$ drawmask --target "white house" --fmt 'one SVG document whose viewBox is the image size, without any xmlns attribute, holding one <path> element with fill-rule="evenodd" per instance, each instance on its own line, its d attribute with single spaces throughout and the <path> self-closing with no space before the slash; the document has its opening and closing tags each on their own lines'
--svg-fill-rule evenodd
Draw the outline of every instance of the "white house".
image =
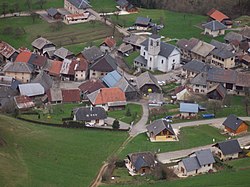
<svg viewBox="0 0 250 187">
<path fill-rule="evenodd" d="M 187 158 L 182 159 L 178 164 L 178 171 L 184 176 L 190 176 L 208 172 L 213 169 L 213 163 L 215 163 L 215 161 L 210 149 L 205 149 L 207 150 L 203 150 L 197 151 L 192 154 Z"/>
<path fill-rule="evenodd" d="M 204 29 L 204 34 L 207 34 L 213 36 L 211 37 L 216 37 L 220 35 L 224 35 L 225 34 L 225 30 L 228 28 L 223 24 L 222 23 L 215 20 L 212 21 L 205 24 L 203 24 L 203 26 L 205 30 Z"/>
<path fill-rule="evenodd" d="M 84 13 L 86 9 L 91 7 L 91 6 L 87 0 L 64 0 L 64 8 L 72 14 L 80 14 Z"/>
<path fill-rule="evenodd" d="M 180 51 L 177 47 L 173 46 L 173 45 L 162 42 L 161 43 L 161 38 L 159 35 L 153 34 L 150 37 L 141 44 L 140 55 L 134 61 L 134 65 L 139 68 L 144 68 L 153 71 L 158 70 L 163 72 L 167 72 L 172 70 L 175 69 L 180 66 L 180 60 L 181 56 Z"/>
</svg>

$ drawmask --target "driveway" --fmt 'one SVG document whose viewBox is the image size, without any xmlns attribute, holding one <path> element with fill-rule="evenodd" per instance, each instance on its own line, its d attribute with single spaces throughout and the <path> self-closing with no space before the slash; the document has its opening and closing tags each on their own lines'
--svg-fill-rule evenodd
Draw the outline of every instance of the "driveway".
<svg viewBox="0 0 250 187">
<path fill-rule="evenodd" d="M 146 126 L 148 120 L 149 112 L 148 108 L 148 104 L 146 100 L 142 100 L 138 103 L 139 102 L 131 102 L 129 103 L 141 104 L 143 108 L 143 113 L 141 118 L 137 123 L 133 125 L 129 133 L 132 137 L 134 137 L 141 133 L 143 133 L 147 131 Z"/>
<path fill-rule="evenodd" d="M 119 121 L 120 127 L 120 129 L 129 129 L 130 127 L 130 125 L 121 121 Z M 105 120 L 108 125 L 112 125 L 111 126 L 107 126 L 107 128 L 112 128 L 113 121 L 116 119 L 109 117 Z"/>
<path fill-rule="evenodd" d="M 170 163 L 179 159 L 185 157 L 194 152 L 199 150 L 204 149 L 211 148 L 213 144 L 209 144 L 211 145 L 202 146 L 189 149 L 182 150 L 169 152 L 161 153 L 157 154 L 157 158 L 160 162 L 164 164 L 169 163 Z M 246 144 L 250 143 L 250 135 L 246 135 L 248 136 L 245 136 L 238 138 L 238 140 L 241 146 L 245 146 Z"/>
</svg>

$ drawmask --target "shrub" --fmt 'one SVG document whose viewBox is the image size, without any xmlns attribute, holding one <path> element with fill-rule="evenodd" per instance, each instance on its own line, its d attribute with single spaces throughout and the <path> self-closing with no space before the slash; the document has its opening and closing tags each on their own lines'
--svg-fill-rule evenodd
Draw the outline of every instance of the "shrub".
<svg viewBox="0 0 250 187">
<path fill-rule="evenodd" d="M 115 129 L 119 129 L 120 127 L 119 121 L 116 119 L 113 121 L 112 128 Z"/>
</svg>

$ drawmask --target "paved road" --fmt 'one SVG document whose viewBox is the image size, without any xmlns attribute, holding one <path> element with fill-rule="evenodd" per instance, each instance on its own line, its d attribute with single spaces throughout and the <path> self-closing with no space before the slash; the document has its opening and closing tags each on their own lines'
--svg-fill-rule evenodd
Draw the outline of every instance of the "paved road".
<svg viewBox="0 0 250 187">
<path fill-rule="evenodd" d="M 138 103 L 139 102 L 132 102 L 130 103 L 141 104 L 143 108 L 143 114 L 140 120 L 140 121 L 133 125 L 132 129 L 130 130 L 129 134 L 134 137 L 139 134 L 145 132 L 146 132 L 146 126 L 148 119 L 149 113 L 148 104 L 146 100 L 142 100 Z"/>
<path fill-rule="evenodd" d="M 211 148 L 213 144 L 209 144 L 211 145 L 202 146 L 189 149 L 182 150 L 169 152 L 161 153 L 157 154 L 157 158 L 160 162 L 165 164 L 166 163 L 171 163 L 172 161 L 180 159 L 180 158 L 188 156 L 190 154 L 195 151 L 203 149 Z M 241 146 L 245 146 L 246 144 L 250 143 L 250 135 L 246 136 L 245 136 L 238 138 L 238 140 Z"/>
</svg>

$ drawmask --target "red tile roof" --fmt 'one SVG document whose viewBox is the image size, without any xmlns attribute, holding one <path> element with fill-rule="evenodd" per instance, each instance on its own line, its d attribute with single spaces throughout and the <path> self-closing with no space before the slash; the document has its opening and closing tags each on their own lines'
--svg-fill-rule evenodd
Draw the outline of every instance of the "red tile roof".
<svg viewBox="0 0 250 187">
<path fill-rule="evenodd" d="M 89 80 L 83 83 L 78 87 L 82 92 L 87 93 L 91 93 L 101 88 L 105 88 L 104 84 L 98 79 L 91 79 L 93 80 Z"/>
<path fill-rule="evenodd" d="M 13 55 L 16 50 L 12 46 L 5 42 L 1 41 L 0 42 L 0 54 L 6 58 L 8 58 L 12 55 Z"/>
<path fill-rule="evenodd" d="M 80 102 L 81 98 L 80 100 L 80 90 L 78 89 L 62 89 L 62 92 L 63 102 Z"/>
<path fill-rule="evenodd" d="M 32 53 L 29 51 L 22 51 L 17 57 L 15 61 L 15 62 L 19 62 L 28 63 L 29 59 L 30 60 Z"/>
<path fill-rule="evenodd" d="M 115 42 L 114 38 L 110 37 L 107 37 L 103 43 L 107 45 L 107 46 L 111 48 L 115 46 L 116 44 L 116 40 Z"/>
<path fill-rule="evenodd" d="M 228 19 L 230 18 L 221 12 L 213 8 L 214 9 L 212 9 L 206 14 L 209 16 L 213 19 L 219 21 L 220 22 L 224 20 L 224 19 Z"/>
<path fill-rule="evenodd" d="M 35 105 L 33 101 L 27 96 L 21 95 L 23 96 L 18 96 L 14 97 L 14 99 L 18 108 L 20 109 L 24 109 L 34 107 Z"/>
<path fill-rule="evenodd" d="M 37 54 L 31 63 L 32 63 L 32 64 L 40 67 L 44 66 L 47 61 L 47 58 L 44 56 L 38 55 Z"/>
<path fill-rule="evenodd" d="M 49 74 L 53 76 L 60 76 L 60 72 L 63 62 L 61 61 L 55 61 L 57 60 L 53 61 L 50 68 L 49 69 Z"/>
<path fill-rule="evenodd" d="M 76 71 L 87 71 L 88 67 L 88 63 L 87 60 L 83 59 L 79 59 L 75 60 L 72 61 L 76 61 L 73 63 L 75 64 L 74 69 Z"/>
<path fill-rule="evenodd" d="M 98 92 L 95 99 L 93 104 L 96 105 L 100 104 L 104 104 L 112 102 L 126 102 L 126 100 L 125 93 L 119 88 L 102 88 L 95 92 Z"/>
</svg>

